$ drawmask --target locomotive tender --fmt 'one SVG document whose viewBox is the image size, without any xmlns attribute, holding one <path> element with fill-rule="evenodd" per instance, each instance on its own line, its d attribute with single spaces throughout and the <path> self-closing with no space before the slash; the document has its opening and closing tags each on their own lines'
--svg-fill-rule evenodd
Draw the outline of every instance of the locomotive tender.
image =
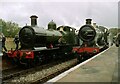
<svg viewBox="0 0 120 84">
<path fill-rule="evenodd" d="M 44 62 L 46 59 L 47 61 L 55 58 L 62 58 L 66 56 L 67 55 L 72 53 L 72 46 L 76 46 L 80 44 L 79 39 L 75 32 L 75 28 L 74 28 L 67 26 L 61 26 L 57 28 L 56 29 L 56 25 L 53 21 L 53 19 L 48 25 L 48 29 L 43 29 L 45 28 L 39 27 L 37 25 L 37 16 L 34 15 L 30 17 L 31 19 L 31 26 L 25 26 L 21 29 L 20 29 L 19 33 L 19 37 L 20 45 L 21 45 L 20 49 L 12 50 L 8 51 L 8 57 L 12 58 L 15 63 L 28 65 L 29 66 L 33 65 L 39 62 Z"/>
<path fill-rule="evenodd" d="M 81 48 L 77 49 L 75 47 L 76 52 L 80 55 L 77 55 L 77 59 L 80 61 L 86 58 L 88 58 L 94 55 L 107 48 L 108 48 L 109 44 L 108 41 L 108 37 L 109 33 L 107 28 L 100 26 L 96 26 L 96 23 L 93 24 L 95 25 L 91 25 L 91 23 L 92 19 L 86 19 L 86 24 L 81 27 L 79 31 L 78 36 L 83 42 L 83 44 L 79 47 Z"/>
</svg>

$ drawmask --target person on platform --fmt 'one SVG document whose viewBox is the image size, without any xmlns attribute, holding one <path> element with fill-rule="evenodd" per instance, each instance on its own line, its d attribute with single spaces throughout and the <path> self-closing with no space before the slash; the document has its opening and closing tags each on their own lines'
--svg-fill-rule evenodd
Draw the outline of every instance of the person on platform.
<svg viewBox="0 0 120 84">
<path fill-rule="evenodd" d="M 5 43 L 6 39 L 4 35 L 2 37 L 2 47 L 6 52 L 7 50 L 5 46 Z"/>
<path fill-rule="evenodd" d="M 19 47 L 19 38 L 17 34 L 14 39 L 14 41 L 16 45 L 16 51 Z"/>
</svg>

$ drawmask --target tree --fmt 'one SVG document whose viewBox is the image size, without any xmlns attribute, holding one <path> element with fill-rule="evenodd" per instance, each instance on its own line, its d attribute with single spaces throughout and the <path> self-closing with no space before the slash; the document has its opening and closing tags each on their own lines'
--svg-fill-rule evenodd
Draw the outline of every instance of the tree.
<svg viewBox="0 0 120 84">
<path fill-rule="evenodd" d="M 5 22 L 4 20 L 0 19 L 0 24 L 2 27 L 2 33 L 7 37 L 14 37 L 18 32 L 20 28 L 19 28 L 18 24 L 11 21 Z"/>
<path fill-rule="evenodd" d="M 109 29 L 110 33 L 114 36 L 118 35 L 117 34 L 120 30 L 117 28 L 113 28 Z"/>
</svg>

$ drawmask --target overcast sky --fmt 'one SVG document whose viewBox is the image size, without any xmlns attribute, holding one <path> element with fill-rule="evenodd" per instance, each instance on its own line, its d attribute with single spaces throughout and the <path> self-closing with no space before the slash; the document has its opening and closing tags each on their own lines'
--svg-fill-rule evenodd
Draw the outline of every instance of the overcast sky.
<svg viewBox="0 0 120 84">
<path fill-rule="evenodd" d="M 47 24 L 52 20 L 54 20 L 55 23 L 56 21 L 57 26 L 62 25 L 69 25 L 76 28 L 77 29 L 79 29 L 81 25 L 82 25 L 85 23 L 85 19 L 88 18 L 94 19 L 93 20 L 94 23 L 95 21 L 98 25 L 102 25 L 110 28 L 113 27 L 117 27 L 118 25 L 118 0 L 105 0 L 101 1 L 89 0 L 90 1 L 86 0 L 82 1 L 83 0 L 74 0 L 66 1 L 44 0 L 39 1 L 37 0 L 29 0 L 29 3 L 28 1 L 20 0 L 22 1 L 9 0 L 9 2 L 6 0 L 1 0 L 0 3 L 0 18 L 1 18 L 6 21 L 10 21 L 18 23 L 21 27 L 25 25 L 26 23 L 30 25 L 30 18 L 28 18 L 32 15 L 37 15 L 38 17 L 38 26 L 41 26 L 47 28 Z"/>
</svg>

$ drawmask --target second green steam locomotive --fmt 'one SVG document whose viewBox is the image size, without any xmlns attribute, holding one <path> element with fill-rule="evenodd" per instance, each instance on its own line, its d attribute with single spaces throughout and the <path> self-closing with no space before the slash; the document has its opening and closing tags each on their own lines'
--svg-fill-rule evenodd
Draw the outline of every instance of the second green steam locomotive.
<svg viewBox="0 0 120 84">
<path fill-rule="evenodd" d="M 79 49 L 78 48 L 76 52 L 79 53 L 78 57 L 77 57 L 79 61 L 80 61 L 85 58 L 88 58 L 104 50 L 109 47 L 108 37 L 109 33 L 108 29 L 102 26 L 97 26 L 95 22 L 93 25 L 91 23 L 92 19 L 86 19 L 86 24 L 82 26 L 81 27 L 78 34 L 79 37 L 83 42 Z"/>
</svg>

